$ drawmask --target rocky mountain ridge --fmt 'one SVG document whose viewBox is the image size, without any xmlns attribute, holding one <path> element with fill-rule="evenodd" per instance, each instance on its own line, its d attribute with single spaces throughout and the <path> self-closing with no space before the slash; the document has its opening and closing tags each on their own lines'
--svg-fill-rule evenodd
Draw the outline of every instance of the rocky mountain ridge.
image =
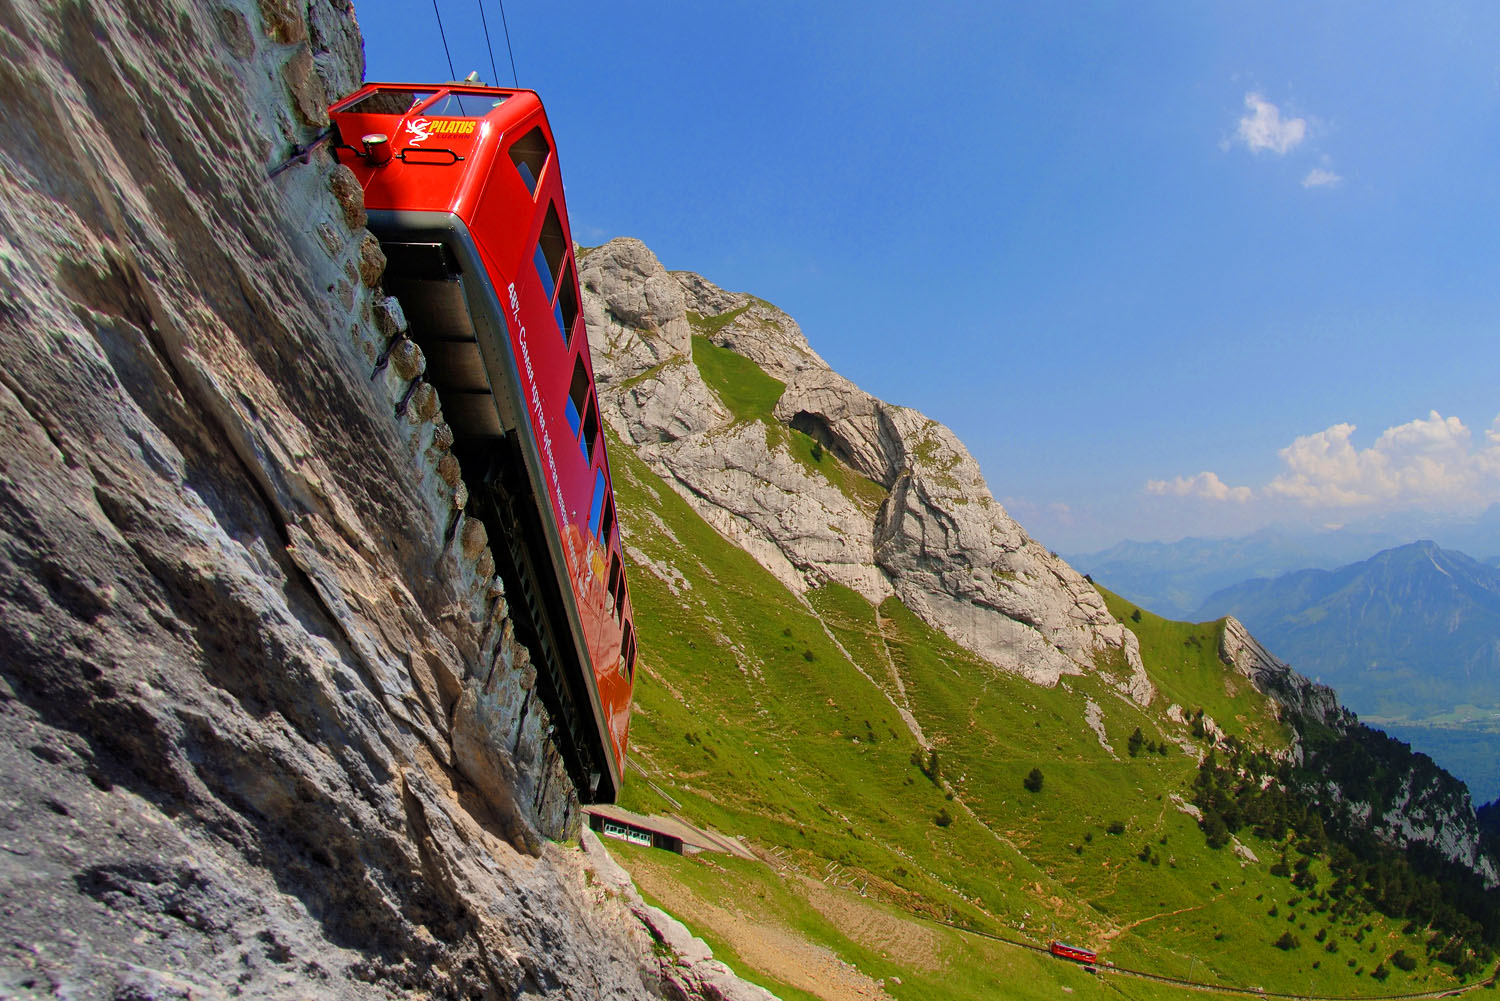
<svg viewBox="0 0 1500 1001">
<path fill-rule="evenodd" d="M 947 428 L 911 409 L 880 402 L 837 374 L 811 348 L 793 319 L 760 299 L 721 289 L 694 273 L 668 273 L 641 242 L 624 237 L 583 253 L 579 272 L 603 410 L 612 429 L 709 521 L 797 593 L 826 580 L 841 583 L 876 603 L 893 594 L 930 624 L 1000 668 L 1049 686 L 1106 661 L 1120 665 L 1119 688 L 1141 705 L 1154 695 L 1133 635 L 1112 618 L 1095 589 L 1062 560 L 1032 540 L 992 497 L 972 456 Z M 740 414 L 710 385 L 694 358 L 694 334 L 749 360 L 781 387 L 767 414 Z M 874 489 L 851 488 L 816 469 L 825 453 Z M 816 456 L 812 468 L 796 454 L 793 435 L 806 435 Z"/>
<path fill-rule="evenodd" d="M 1427 540 L 1389 549 L 1332 570 L 1302 570 L 1273 578 L 1245 581 L 1212 595 L 1198 610 L 1203 618 L 1234 614 L 1283 657 L 1331 685 L 1357 710 L 1387 718 L 1417 720 L 1449 713 L 1459 706 L 1500 707 L 1500 571 Z"/>
<path fill-rule="evenodd" d="M 464 515 L 465 475 L 399 305 L 378 292 L 382 261 L 350 174 L 316 157 L 269 181 L 264 174 L 322 126 L 326 98 L 359 83 L 359 39 L 350 8 L 340 2 L 105 2 L 61 8 L 20 0 L 0 15 L 5 141 L 0 167 L 0 418 L 7 429 L 0 478 L 0 853 L 0 919 L 0 994 L 19 997 L 584 997 L 759 998 L 676 923 L 645 905 L 596 853 L 546 841 L 577 821 L 532 691 L 535 675 L 515 637 L 482 524 Z M 612 419 L 689 495 L 748 483 L 751 503 L 698 504 L 802 587 L 825 574 L 873 595 L 899 594 L 1012 669 L 1044 682 L 1117 657 L 1122 690 L 1148 702 L 1144 668 L 1088 587 L 970 489 L 979 472 L 947 431 L 841 384 L 774 309 L 642 264 L 594 324 L 630 359 Z M 712 342 L 760 355 L 765 373 L 799 389 L 771 423 L 741 421 L 693 363 L 693 316 L 723 318 Z M 781 451 L 794 430 L 880 487 L 878 504 Z M 820 528 L 785 498 L 806 488 L 856 534 Z M 711 448 L 722 439 L 732 452 L 715 466 Z"/>
<path fill-rule="evenodd" d="M 1415 754 L 1405 745 L 1361 724 L 1355 714 L 1342 705 L 1334 690 L 1301 675 L 1271 653 L 1234 616 L 1228 616 L 1221 636 L 1220 653 L 1225 662 L 1247 678 L 1278 707 L 1281 719 L 1293 730 L 1292 761 L 1302 767 L 1297 774 L 1334 824 L 1351 831 L 1367 831 L 1383 843 L 1400 849 L 1416 843 L 1426 845 L 1450 862 L 1477 875 L 1488 889 L 1500 885 L 1500 867 L 1480 824 L 1466 786 L 1422 754 Z M 1362 746 L 1362 760 L 1354 759 L 1353 746 Z M 1372 774 L 1381 774 L 1382 782 L 1367 781 Z M 1350 775 L 1351 764 L 1360 774 Z"/>
</svg>

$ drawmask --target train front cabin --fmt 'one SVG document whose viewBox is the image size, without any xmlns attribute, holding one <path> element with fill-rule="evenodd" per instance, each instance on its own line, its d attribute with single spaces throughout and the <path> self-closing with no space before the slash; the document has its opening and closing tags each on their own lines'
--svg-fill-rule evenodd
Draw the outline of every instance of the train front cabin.
<svg viewBox="0 0 1500 1001">
<path fill-rule="evenodd" d="M 514 608 L 524 599 L 529 615 L 517 625 L 545 669 L 547 705 L 560 732 L 555 738 L 584 801 L 611 801 L 622 781 L 636 652 L 633 619 L 556 147 L 541 101 L 534 92 L 455 83 L 436 85 L 371 83 L 331 107 L 336 158 L 353 170 L 363 188 L 369 225 L 387 254 L 386 288 L 400 299 L 427 362 L 426 378 L 437 389 L 470 490 L 469 512 L 484 520 Z"/>
<path fill-rule="evenodd" d="M 1056 956 L 1092 966 L 1098 962 L 1096 952 L 1059 941 L 1053 940 L 1049 946 L 1051 953 Z"/>
</svg>

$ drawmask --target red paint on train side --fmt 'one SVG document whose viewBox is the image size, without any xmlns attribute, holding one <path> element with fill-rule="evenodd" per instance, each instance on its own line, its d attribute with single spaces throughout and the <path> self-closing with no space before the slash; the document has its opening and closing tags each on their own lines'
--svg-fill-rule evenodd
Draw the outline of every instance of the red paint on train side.
<svg viewBox="0 0 1500 1001">
<path fill-rule="evenodd" d="M 518 430 L 531 435 L 543 460 L 538 504 L 553 521 L 562 542 L 564 569 L 590 661 L 588 683 L 602 710 L 605 731 L 598 736 L 611 755 L 614 788 L 623 777 L 634 669 L 633 611 L 624 579 L 623 553 L 578 286 L 577 272 L 554 139 L 541 102 L 534 92 L 476 86 L 371 83 L 333 106 L 329 113 L 339 131 L 336 154 L 360 179 L 367 210 L 451 214 L 466 225 L 499 300 L 523 397 L 515 411 L 527 415 Z M 597 446 L 586 456 L 569 415 L 570 392 L 580 363 L 589 385 L 585 406 L 597 426 Z M 535 258 L 553 206 L 564 248 L 550 294 Z M 517 141 L 533 141 L 539 133 L 548 151 L 533 177 L 512 158 Z M 391 160 L 361 155 L 363 136 L 386 135 Z M 606 525 L 590 531 L 596 482 L 602 474 Z M 571 313 L 570 330 L 560 331 L 557 316 Z"/>
<path fill-rule="evenodd" d="M 1096 952 L 1067 944 L 1060 941 L 1054 940 L 1048 945 L 1051 953 L 1059 957 L 1087 964 L 1094 964 L 1098 961 Z"/>
</svg>

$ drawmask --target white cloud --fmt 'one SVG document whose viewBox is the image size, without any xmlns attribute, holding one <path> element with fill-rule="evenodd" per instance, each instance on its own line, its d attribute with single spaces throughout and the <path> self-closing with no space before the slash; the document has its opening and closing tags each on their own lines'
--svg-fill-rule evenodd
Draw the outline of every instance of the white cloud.
<svg viewBox="0 0 1500 1001">
<path fill-rule="evenodd" d="M 1148 481 L 1146 488 L 1149 493 L 1161 496 L 1193 496 L 1218 501 L 1246 502 L 1252 498 L 1253 492 L 1250 488 L 1242 486 L 1232 487 L 1226 484 L 1213 472 L 1205 471 L 1190 477 L 1177 477 L 1170 481 L 1160 480 Z"/>
<path fill-rule="evenodd" d="M 1478 441 L 1461 420 L 1431 411 L 1428 416 L 1386 429 L 1369 448 L 1359 449 L 1352 441 L 1356 426 L 1345 422 L 1296 439 L 1278 453 L 1285 469 L 1261 488 L 1229 487 L 1214 472 L 1147 482 L 1146 491 L 1152 495 L 1189 497 L 1241 503 L 1252 500 L 1289 502 L 1306 508 L 1392 510 L 1419 505 L 1434 509 L 1473 508 L 1500 501 L 1500 416 Z"/>
<path fill-rule="evenodd" d="M 1314 168 L 1304 177 L 1301 183 L 1304 188 L 1327 187 L 1335 187 L 1341 184 L 1343 180 L 1342 176 L 1328 169 L 1322 168 Z"/>
<path fill-rule="evenodd" d="M 1243 100 L 1248 113 L 1238 121 L 1237 137 L 1252 153 L 1271 152 L 1282 156 L 1299 145 L 1305 137 L 1307 126 L 1306 120 L 1300 117 L 1283 120 L 1277 106 L 1264 99 L 1258 92 L 1248 92 Z"/>
</svg>

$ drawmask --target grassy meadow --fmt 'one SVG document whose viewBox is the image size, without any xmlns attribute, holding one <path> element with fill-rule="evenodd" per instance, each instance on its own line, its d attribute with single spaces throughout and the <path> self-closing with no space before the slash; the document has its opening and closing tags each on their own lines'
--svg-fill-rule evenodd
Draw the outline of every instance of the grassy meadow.
<svg viewBox="0 0 1500 1001">
<path fill-rule="evenodd" d="M 686 857 L 609 842 L 648 897 L 683 920 L 741 974 L 788 998 L 851 997 L 856 987 L 899 998 L 1186 996 L 1178 987 L 1099 973 L 982 934 L 1041 948 L 1055 937 L 1093 948 L 1115 965 L 1208 983 L 1331 996 L 1377 996 L 1452 986 L 1452 977 L 1425 959 L 1421 934 L 1370 913 L 1333 920 L 1326 902 L 1270 872 L 1287 847 L 1242 833 L 1235 845 L 1211 851 L 1188 806 L 1203 744 L 1181 720 L 1200 710 L 1241 740 L 1281 751 L 1289 738 L 1262 697 L 1218 660 L 1219 623 L 1172 623 L 1106 594 L 1112 612 L 1136 633 L 1158 698 L 1144 709 L 1122 696 L 1100 671 L 1067 678 L 1050 690 L 998 670 L 931 629 L 893 597 L 877 606 L 837 584 L 795 595 L 702 519 L 617 439 L 610 449 L 618 507 L 627 539 L 641 653 L 623 807 L 668 814 L 745 839 L 762 863 L 708 854 Z M 782 386 L 745 359 L 697 336 L 693 360 L 739 421 L 767 421 Z M 838 482 L 870 484 L 825 452 L 805 456 Z M 1399 948 L 1419 960 L 1410 972 L 1393 969 L 1387 959 Z M 792 449 L 799 433 L 779 428 Z"/>
</svg>

